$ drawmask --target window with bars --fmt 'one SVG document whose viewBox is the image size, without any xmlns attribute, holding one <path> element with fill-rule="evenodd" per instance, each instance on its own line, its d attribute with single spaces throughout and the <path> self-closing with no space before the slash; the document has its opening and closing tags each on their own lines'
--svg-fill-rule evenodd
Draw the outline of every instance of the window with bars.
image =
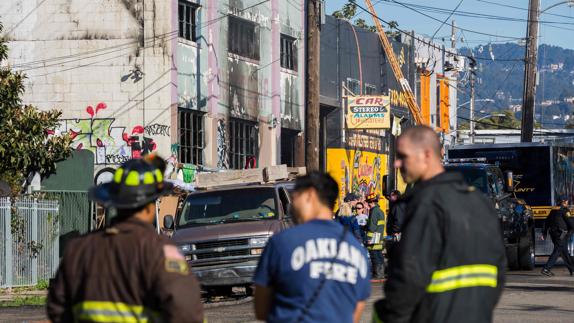
<svg viewBox="0 0 574 323">
<path fill-rule="evenodd" d="M 180 109 L 178 113 L 179 150 L 179 158 L 181 163 L 185 163 L 197 165 L 203 165 L 204 135 L 204 130 L 203 113 L 201 112 L 185 109 Z"/>
<path fill-rule="evenodd" d="M 351 78 L 347 78 L 346 87 L 355 95 L 361 95 L 361 89 L 359 80 L 353 79 Z"/>
<path fill-rule="evenodd" d="M 366 84 L 364 94 L 367 95 L 375 95 L 376 93 L 376 86 L 370 84 Z"/>
<path fill-rule="evenodd" d="M 229 152 L 230 168 L 235 169 L 242 169 L 246 168 L 257 167 L 258 148 L 258 133 L 257 124 L 258 123 L 239 119 L 230 119 L 229 124 Z"/>
<path fill-rule="evenodd" d="M 296 38 L 287 35 L 281 34 L 281 42 L 280 46 L 281 60 L 281 67 L 292 70 L 297 70 L 297 48 L 295 44 Z"/>
<path fill-rule="evenodd" d="M 196 28 L 197 30 L 196 18 L 198 6 L 197 4 L 186 1 L 180 0 L 178 4 L 179 35 L 179 37 L 187 40 L 194 41 L 196 40 Z"/>
<path fill-rule="evenodd" d="M 230 15 L 228 18 L 228 48 L 229 52 L 248 58 L 255 60 L 259 60 L 260 58 L 259 46 L 260 42 L 259 37 L 259 26 L 254 22 Z"/>
</svg>

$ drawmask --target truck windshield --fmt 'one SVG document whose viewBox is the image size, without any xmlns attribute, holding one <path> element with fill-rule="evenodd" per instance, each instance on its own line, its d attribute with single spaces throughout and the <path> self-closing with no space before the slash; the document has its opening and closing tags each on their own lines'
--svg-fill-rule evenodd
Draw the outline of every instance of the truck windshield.
<svg viewBox="0 0 574 323">
<path fill-rule="evenodd" d="M 486 170 L 477 168 L 465 167 L 446 167 L 446 170 L 450 172 L 457 172 L 461 173 L 469 185 L 473 186 L 484 193 L 488 194 L 487 178 L 487 174 Z"/>
<path fill-rule="evenodd" d="M 241 189 L 209 192 L 190 195 L 186 200 L 177 222 L 177 227 L 192 226 L 201 226 L 225 223 L 255 221 L 271 219 L 277 218 L 277 210 L 275 196 L 275 190 L 272 188 L 252 188 L 250 189 Z"/>
</svg>

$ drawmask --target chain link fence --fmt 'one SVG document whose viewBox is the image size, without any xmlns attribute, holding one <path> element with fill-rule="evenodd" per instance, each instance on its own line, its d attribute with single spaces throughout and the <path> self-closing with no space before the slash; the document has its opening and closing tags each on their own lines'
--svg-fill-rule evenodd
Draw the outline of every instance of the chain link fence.
<svg viewBox="0 0 574 323">
<path fill-rule="evenodd" d="M 8 198 L 0 198 L 0 288 L 35 285 L 40 281 L 50 279 L 54 275 L 59 263 L 59 200 L 47 200 L 25 197 L 13 201 Z"/>
</svg>

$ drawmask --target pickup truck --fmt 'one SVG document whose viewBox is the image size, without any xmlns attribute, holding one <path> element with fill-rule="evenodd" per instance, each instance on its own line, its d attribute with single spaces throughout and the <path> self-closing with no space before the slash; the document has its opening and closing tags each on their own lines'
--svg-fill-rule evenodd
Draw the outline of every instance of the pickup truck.
<svg viewBox="0 0 574 323">
<path fill-rule="evenodd" d="M 531 270 L 535 267 L 534 228 L 534 221 L 532 209 L 521 199 L 516 198 L 514 194 L 514 186 L 512 180 L 512 171 L 504 175 L 498 166 L 486 163 L 482 160 L 476 159 L 450 159 L 445 165 L 446 171 L 460 172 L 468 183 L 483 193 L 491 200 L 497 212 L 501 224 L 509 268 L 513 270 Z"/>
<path fill-rule="evenodd" d="M 260 256 L 269 238 L 274 234 L 293 225 L 289 210 L 291 202 L 289 192 L 294 188 L 294 183 L 289 181 L 260 184 L 222 186 L 194 192 L 185 197 L 175 218 L 169 215 L 164 218 L 164 226 L 173 231 L 172 238 L 186 258 L 198 280 L 206 290 L 230 290 L 232 286 L 250 286 Z"/>
</svg>

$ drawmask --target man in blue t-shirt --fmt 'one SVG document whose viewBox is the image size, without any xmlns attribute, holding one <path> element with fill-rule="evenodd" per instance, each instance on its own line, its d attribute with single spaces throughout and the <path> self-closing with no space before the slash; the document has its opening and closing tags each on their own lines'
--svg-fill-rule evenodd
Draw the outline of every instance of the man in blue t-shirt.
<svg viewBox="0 0 574 323">
<path fill-rule="evenodd" d="M 273 236 L 269 241 L 261 257 L 254 279 L 255 285 L 255 310 L 257 319 L 272 322 L 359 322 L 366 300 L 370 294 L 370 273 L 366 251 L 352 234 L 340 224 L 331 220 L 333 216 L 332 210 L 338 195 L 338 185 L 332 177 L 323 173 L 313 172 L 297 179 L 292 197 L 293 216 L 298 225 Z"/>
</svg>

